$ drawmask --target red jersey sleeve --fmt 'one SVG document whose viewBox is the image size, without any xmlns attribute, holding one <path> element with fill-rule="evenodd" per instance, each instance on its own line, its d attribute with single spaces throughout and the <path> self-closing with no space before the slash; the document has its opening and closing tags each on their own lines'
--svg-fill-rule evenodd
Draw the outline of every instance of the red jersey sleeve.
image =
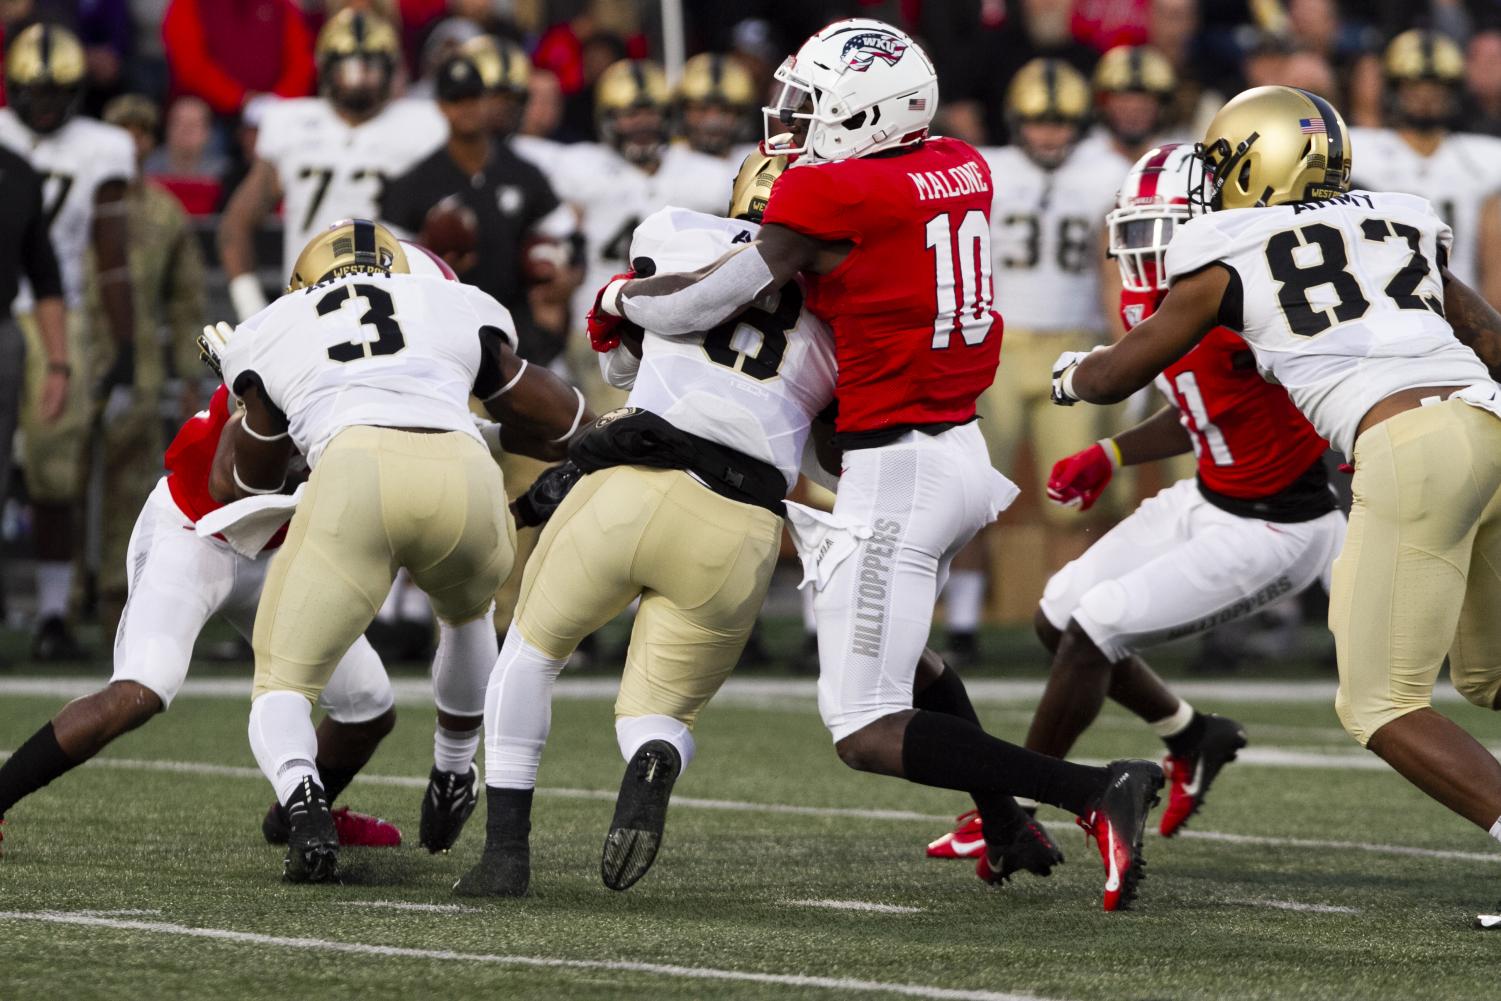
<svg viewBox="0 0 1501 1001">
<path fill-rule="evenodd" d="M 836 164 L 818 164 L 788 169 L 775 183 L 763 216 L 763 224 L 775 223 L 820 240 L 853 240 L 858 243 L 864 227 L 859 225 L 856 209 L 862 200 L 847 178 L 842 180 Z"/>
</svg>

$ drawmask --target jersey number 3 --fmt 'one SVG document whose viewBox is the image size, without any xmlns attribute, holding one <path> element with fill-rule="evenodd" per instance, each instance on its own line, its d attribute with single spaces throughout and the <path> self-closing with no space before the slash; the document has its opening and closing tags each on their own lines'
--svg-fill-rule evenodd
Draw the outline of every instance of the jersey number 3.
<svg viewBox="0 0 1501 1001">
<path fill-rule="evenodd" d="M 346 301 L 353 299 L 363 300 L 368 307 L 359 320 L 361 325 L 369 324 L 375 327 L 378 337 L 373 341 L 362 340 L 339 343 L 328 348 L 327 354 L 332 361 L 345 363 L 373 356 L 394 354 L 404 349 L 406 345 L 403 333 L 395 318 L 394 304 L 388 292 L 376 286 L 367 284 L 354 284 L 332 289 L 317 302 L 316 310 L 319 316 L 327 316 L 338 312 Z"/>
<path fill-rule="evenodd" d="M 925 226 L 926 248 L 934 252 L 937 313 L 934 319 L 932 349 L 941 350 L 949 347 L 952 333 L 958 331 L 968 347 L 982 344 L 989 332 L 993 322 L 990 312 L 993 298 L 990 229 L 988 220 L 981 210 L 971 210 L 964 215 L 955 234 L 948 214 L 935 215 Z"/>
</svg>

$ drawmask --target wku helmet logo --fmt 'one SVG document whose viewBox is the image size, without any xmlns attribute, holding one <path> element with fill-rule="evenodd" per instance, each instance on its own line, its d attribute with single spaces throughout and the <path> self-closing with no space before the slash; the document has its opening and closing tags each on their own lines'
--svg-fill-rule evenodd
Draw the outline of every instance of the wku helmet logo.
<svg viewBox="0 0 1501 1001">
<path fill-rule="evenodd" d="M 901 58 L 907 49 L 907 43 L 893 35 L 881 32 L 864 32 L 850 38 L 845 44 L 841 52 L 841 60 L 849 67 L 858 72 L 866 72 L 878 57 L 888 65 L 895 65 Z"/>
</svg>

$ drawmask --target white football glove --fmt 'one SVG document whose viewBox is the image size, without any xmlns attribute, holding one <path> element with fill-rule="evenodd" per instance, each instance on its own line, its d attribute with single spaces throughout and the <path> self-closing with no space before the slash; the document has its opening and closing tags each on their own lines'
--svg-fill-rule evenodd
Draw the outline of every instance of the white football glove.
<svg viewBox="0 0 1501 1001">
<path fill-rule="evenodd" d="M 228 343 L 234 332 L 234 327 L 224 321 L 220 321 L 215 324 L 204 326 L 202 335 L 197 338 L 197 343 L 200 350 L 200 359 L 222 379 L 222 362 L 228 347 Z"/>
<path fill-rule="evenodd" d="M 1104 346 L 1097 346 L 1089 351 L 1068 351 L 1061 353 L 1052 368 L 1052 380 L 1051 399 L 1053 403 L 1063 406 L 1071 406 L 1081 399 L 1072 392 L 1072 379 L 1074 370 L 1080 362 L 1095 351 L 1101 350 Z"/>
<path fill-rule="evenodd" d="M 504 458 L 505 453 L 500 441 L 501 425 L 475 414 L 471 414 L 472 419 L 484 442 L 495 460 L 499 461 Z"/>
</svg>

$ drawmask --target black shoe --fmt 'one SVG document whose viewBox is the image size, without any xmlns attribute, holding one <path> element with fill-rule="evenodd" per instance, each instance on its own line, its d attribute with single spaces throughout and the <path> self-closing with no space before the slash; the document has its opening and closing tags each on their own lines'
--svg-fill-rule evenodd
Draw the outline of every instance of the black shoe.
<svg viewBox="0 0 1501 1001">
<path fill-rule="evenodd" d="M 72 634 L 63 618 L 56 616 L 49 616 L 39 622 L 32 641 L 31 660 L 39 662 L 75 661 L 84 659 L 85 653 Z"/>
<path fill-rule="evenodd" d="M 290 824 L 286 810 L 280 803 L 273 801 L 262 821 L 262 833 L 267 843 L 273 845 L 283 845 L 288 843 L 290 832 Z"/>
<path fill-rule="evenodd" d="M 1033 819 L 1018 829 L 1010 842 L 997 846 L 986 845 L 986 850 L 977 861 L 976 872 L 980 879 L 993 884 L 1004 884 L 1015 873 L 1024 870 L 1042 877 L 1050 875 L 1052 867 L 1064 863 L 1063 854 L 1052 842 L 1040 824 Z"/>
<path fill-rule="evenodd" d="M 1232 719 L 1213 714 L 1203 714 L 1204 730 L 1191 754 L 1181 756 L 1169 754 L 1163 763 L 1170 782 L 1168 805 L 1160 819 L 1159 829 L 1162 836 L 1171 838 L 1202 807 L 1210 787 L 1220 771 L 1237 757 L 1238 751 L 1246 746 L 1248 741 L 1243 726 Z"/>
<path fill-rule="evenodd" d="M 455 844 L 477 803 L 477 772 L 472 763 L 466 773 L 440 771 L 435 767 L 431 770 L 428 786 L 422 801 L 419 830 L 419 843 L 431 853 L 447 852 Z"/>
<path fill-rule="evenodd" d="M 1105 791 L 1087 816 L 1078 818 L 1079 825 L 1097 842 L 1106 871 L 1103 905 L 1105 911 L 1127 910 L 1136 895 L 1138 884 L 1144 877 L 1145 862 L 1141 853 L 1145 826 L 1151 809 L 1158 801 L 1158 793 L 1165 782 L 1162 769 L 1154 763 L 1140 760 L 1120 760 L 1109 765 Z"/>
<path fill-rule="evenodd" d="M 670 794 L 681 767 L 680 757 L 675 747 L 666 741 L 652 740 L 643 745 L 628 763 L 618 796 L 612 825 L 604 844 L 601 862 L 601 877 L 606 887 L 619 891 L 627 889 L 645 875 L 653 863 L 661 843 Z"/>
<path fill-rule="evenodd" d="M 290 882 L 337 882 L 338 840 L 334 822 L 322 787 L 307 775 L 286 804 L 289 825 L 287 842 L 288 848 L 284 864 L 284 878 Z"/>
<path fill-rule="evenodd" d="M 457 896 L 472 897 L 519 897 L 527 895 L 529 887 L 529 849 L 525 847 L 496 849 L 486 847 L 479 861 L 454 884 L 453 891 Z"/>
</svg>

